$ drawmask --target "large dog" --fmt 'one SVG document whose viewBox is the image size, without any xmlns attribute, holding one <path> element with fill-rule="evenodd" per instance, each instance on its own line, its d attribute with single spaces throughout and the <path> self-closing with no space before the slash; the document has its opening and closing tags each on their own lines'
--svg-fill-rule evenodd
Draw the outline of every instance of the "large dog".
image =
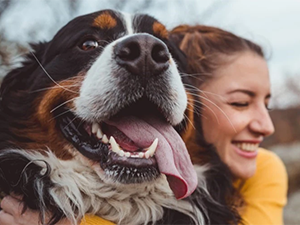
<svg viewBox="0 0 300 225">
<path fill-rule="evenodd" d="M 95 214 L 119 224 L 192 224 L 227 223 L 234 219 L 234 212 L 226 204 L 220 203 L 208 192 L 205 177 L 206 167 L 197 166 L 198 179 L 185 145 L 179 133 L 187 139 L 185 112 L 187 108 L 187 94 L 178 70 L 183 66 L 185 57 L 168 39 L 168 32 L 160 22 L 147 15 L 129 15 L 109 10 L 105 10 L 76 18 L 70 22 L 57 33 L 51 41 L 34 45 L 23 66 L 12 71 L 5 78 L 1 87 L 0 130 L 0 190 L 6 194 L 15 193 L 23 196 L 26 206 L 40 211 L 42 221 L 46 212 L 50 212 L 53 217 L 47 223 L 54 224 L 63 217 L 67 217 L 75 223 L 87 213 Z M 218 195 L 222 195 L 222 191 L 218 190 Z"/>
</svg>

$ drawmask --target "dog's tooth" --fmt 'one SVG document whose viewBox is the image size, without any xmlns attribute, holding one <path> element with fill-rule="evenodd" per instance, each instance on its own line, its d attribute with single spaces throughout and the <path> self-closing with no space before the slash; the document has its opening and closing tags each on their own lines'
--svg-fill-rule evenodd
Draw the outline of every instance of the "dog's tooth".
<svg viewBox="0 0 300 225">
<path fill-rule="evenodd" d="M 131 155 L 129 152 L 125 152 L 125 156 L 128 157 L 132 156 Z"/>
<path fill-rule="evenodd" d="M 96 134 L 98 129 L 99 129 L 99 127 L 98 123 L 93 123 L 92 126 L 92 133 L 95 134 Z"/>
<path fill-rule="evenodd" d="M 117 153 L 121 156 L 124 156 L 125 154 L 126 153 L 122 150 L 121 150 Z"/>
<path fill-rule="evenodd" d="M 143 154 L 146 156 L 144 157 L 148 159 L 150 157 L 150 153 L 151 152 L 147 151 Z"/>
<path fill-rule="evenodd" d="M 142 152 L 141 152 L 138 154 L 140 158 L 144 158 L 145 154 Z"/>
<path fill-rule="evenodd" d="M 109 142 L 109 141 L 106 135 L 104 134 L 102 138 L 102 142 L 106 144 Z"/>
<path fill-rule="evenodd" d="M 119 154 L 121 150 L 119 146 L 113 136 L 111 136 L 109 140 L 109 142 L 111 145 L 112 151 L 118 154 Z"/>
<path fill-rule="evenodd" d="M 156 138 L 148 149 L 146 153 L 149 152 L 149 156 L 151 156 L 151 158 L 154 154 L 157 148 L 158 142 L 158 138 Z"/>
<path fill-rule="evenodd" d="M 97 138 L 100 139 L 103 137 L 103 133 L 101 129 L 100 130 L 100 126 L 97 131 Z"/>
</svg>

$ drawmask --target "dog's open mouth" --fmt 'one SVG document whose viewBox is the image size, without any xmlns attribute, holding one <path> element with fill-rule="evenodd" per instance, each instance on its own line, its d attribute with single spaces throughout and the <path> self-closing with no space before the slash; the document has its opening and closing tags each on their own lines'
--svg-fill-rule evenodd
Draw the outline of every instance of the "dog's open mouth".
<svg viewBox="0 0 300 225">
<path fill-rule="evenodd" d="M 122 183 L 139 183 L 152 180 L 158 177 L 160 173 L 157 166 L 156 158 L 154 157 L 158 143 L 158 138 L 153 139 L 151 143 L 141 143 L 143 134 L 134 133 L 138 131 L 133 131 L 132 126 L 125 128 L 129 120 L 132 120 L 133 126 L 140 126 L 141 122 L 138 122 L 138 117 L 146 112 L 146 108 L 152 112 L 154 109 L 153 105 L 148 102 L 140 101 L 122 110 L 107 121 L 95 122 L 91 123 L 83 121 L 70 112 L 61 117 L 59 122 L 60 128 L 66 139 L 73 144 L 76 149 L 87 158 L 100 163 L 101 167 L 108 176 Z M 134 141 L 138 138 L 138 142 Z"/>
<path fill-rule="evenodd" d="M 94 161 L 99 163 L 106 175 L 121 183 L 140 183 L 155 180 L 161 173 L 166 175 L 170 186 L 177 198 L 185 197 L 187 193 L 191 191 L 189 186 L 191 182 L 193 186 L 196 180 L 188 181 L 195 178 L 190 170 L 193 170 L 186 147 L 178 133 L 175 130 L 167 121 L 156 106 L 148 101 L 142 100 L 130 105 L 106 121 L 97 122 L 91 123 L 83 121 L 70 112 L 59 118 L 59 126 L 66 139 L 82 154 L 86 157 Z"/>
</svg>

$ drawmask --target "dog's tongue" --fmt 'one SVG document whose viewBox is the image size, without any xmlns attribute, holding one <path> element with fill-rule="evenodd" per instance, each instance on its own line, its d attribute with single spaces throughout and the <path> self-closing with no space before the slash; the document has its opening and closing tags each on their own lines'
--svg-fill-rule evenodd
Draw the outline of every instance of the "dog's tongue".
<svg viewBox="0 0 300 225">
<path fill-rule="evenodd" d="M 190 159 L 190 157 L 183 141 L 173 127 L 164 121 L 156 118 L 148 117 L 139 118 L 131 116 L 126 116 L 126 118 L 118 118 L 107 122 L 108 124 L 116 127 L 120 130 L 137 145 L 142 148 L 146 148 L 150 146 L 156 137 L 158 140 L 158 146 L 155 155 L 160 172 L 166 175 L 170 186 L 176 198 L 180 199 L 188 196 L 193 193 L 197 186 L 197 176 Z"/>
</svg>

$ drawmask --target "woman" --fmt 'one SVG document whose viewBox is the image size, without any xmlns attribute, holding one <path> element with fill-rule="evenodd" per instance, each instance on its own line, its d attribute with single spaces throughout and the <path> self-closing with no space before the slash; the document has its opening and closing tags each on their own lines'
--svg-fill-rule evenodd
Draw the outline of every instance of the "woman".
<svg viewBox="0 0 300 225">
<path fill-rule="evenodd" d="M 245 224 L 283 224 L 282 211 L 286 203 L 287 187 L 287 175 L 282 161 L 273 153 L 258 147 L 264 138 L 274 132 L 274 128 L 268 112 L 268 106 L 270 98 L 270 82 L 268 68 L 262 49 L 257 45 L 247 40 L 220 29 L 206 26 L 191 26 L 183 25 L 173 29 L 170 36 L 174 41 L 188 57 L 188 75 L 193 85 L 187 85 L 187 89 L 194 93 L 198 93 L 198 99 L 202 106 L 200 122 L 202 129 L 202 145 L 213 144 L 221 160 L 228 166 L 233 177 L 233 183 L 245 203 L 239 210 Z M 190 152 L 192 158 L 195 163 L 203 163 L 203 155 L 206 155 L 205 151 L 212 151 L 206 147 L 202 155 L 195 151 Z M 185 141 L 188 146 L 194 135 L 189 135 Z"/>
<path fill-rule="evenodd" d="M 186 54 L 188 58 L 188 74 L 183 75 L 188 80 L 186 87 L 190 94 L 190 101 L 193 101 L 194 105 L 201 104 L 200 113 L 197 106 L 190 108 L 189 112 L 195 112 L 194 120 L 197 128 L 197 134 L 191 125 L 183 136 L 187 145 L 194 163 L 210 163 L 216 168 L 223 168 L 215 164 L 226 164 L 233 178 L 232 182 L 238 191 L 243 201 L 239 210 L 243 218 L 244 224 L 282 224 L 282 209 L 286 202 L 287 178 L 284 166 L 278 157 L 272 153 L 258 147 L 263 138 L 273 133 L 274 129 L 267 110 L 270 97 L 270 83 L 267 65 L 260 47 L 249 41 L 225 31 L 216 28 L 204 26 L 178 26 L 171 33 L 171 37 L 174 41 Z M 87 224 L 106 224 L 99 218 L 87 218 Z M 8 204 L 16 203 L 17 199 L 7 198 L 4 204 L 6 209 Z M 239 204 L 239 199 L 230 199 L 229 202 L 235 201 Z M 224 171 L 217 170 L 221 177 Z M 203 151 L 198 151 L 201 144 Z M 226 186 L 221 188 L 232 190 Z M 219 182 L 220 178 L 212 182 Z M 17 215 L 19 213 L 12 212 L 10 213 Z M 224 190 L 216 190 L 217 193 Z M 216 187 L 221 185 L 217 183 Z M 27 218 L 32 216 L 28 214 Z"/>
</svg>

